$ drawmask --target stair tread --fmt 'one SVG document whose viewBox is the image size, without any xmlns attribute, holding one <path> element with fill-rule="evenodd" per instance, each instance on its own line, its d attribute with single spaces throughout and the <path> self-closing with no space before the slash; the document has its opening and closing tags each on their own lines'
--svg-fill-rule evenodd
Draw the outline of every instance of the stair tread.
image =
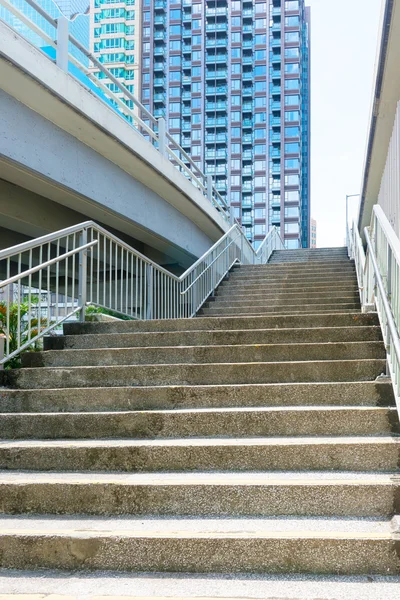
<svg viewBox="0 0 400 600">
<path fill-rule="evenodd" d="M 100 416 L 131 415 L 144 416 L 148 414 L 156 416 L 159 415 L 197 415 L 208 414 L 212 415 L 225 414 L 257 414 L 303 412 L 315 413 L 322 412 L 339 412 L 337 413 L 352 411 L 360 413 L 371 413 L 380 412 L 384 413 L 389 410 L 395 412 L 397 407 L 391 406 L 354 406 L 350 405 L 330 406 L 321 405 L 315 406 L 297 406 L 283 405 L 281 406 L 251 407 L 225 407 L 203 408 L 186 408 L 143 410 L 133 410 L 91 411 L 89 405 L 87 411 L 80 411 L 70 412 L 66 411 L 58 412 L 0 412 L 0 418 L 5 417 L 13 417 L 17 416 L 34 418 L 36 416 L 47 416 L 52 417 L 57 416 L 74 416 L 87 415 Z"/>
<path fill-rule="evenodd" d="M 223 472 L 211 472 L 203 471 L 174 473 L 174 472 L 127 473 L 81 472 L 4 471 L 0 469 L 0 486 L 4 484 L 57 484 L 107 484 L 130 485 L 177 485 L 198 486 L 202 485 L 223 486 L 233 486 L 288 485 L 292 486 L 303 485 L 315 486 L 322 485 L 380 485 L 400 487 L 400 483 L 396 481 L 392 473 L 377 472 L 325 471 L 301 471 Z"/>
<path fill-rule="evenodd" d="M 256 518 L 195 518 L 145 517 L 135 518 L 121 516 L 117 518 L 103 517 L 52 516 L 39 517 L 25 516 L 0 516 L 0 537 L 6 535 L 29 536 L 69 536 L 83 538 L 90 538 L 94 536 L 149 538 L 232 538 L 283 538 L 294 539 L 298 538 L 361 539 L 392 539 L 391 519 L 353 518 L 349 519 L 308 517 L 298 518 L 289 517 L 273 518 L 260 517 Z"/>
<path fill-rule="evenodd" d="M 330 446 L 335 445 L 346 446 L 396 445 L 400 445 L 400 436 L 390 435 L 383 435 L 379 436 L 327 436 L 295 437 L 291 436 L 279 437 L 251 437 L 229 438 L 215 437 L 181 438 L 133 439 L 120 438 L 112 439 L 45 440 L 0 440 L 0 449 L 15 448 L 94 448 L 111 447 L 115 448 L 122 447 L 128 448 L 153 447 L 180 447 L 184 448 L 197 447 L 236 447 L 257 446 L 261 447 L 276 446 Z"/>
</svg>

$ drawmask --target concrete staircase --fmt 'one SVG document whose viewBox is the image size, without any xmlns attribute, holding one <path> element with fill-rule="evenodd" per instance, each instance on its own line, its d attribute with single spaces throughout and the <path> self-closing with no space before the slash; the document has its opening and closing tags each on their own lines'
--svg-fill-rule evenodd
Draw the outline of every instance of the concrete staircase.
<svg viewBox="0 0 400 600">
<path fill-rule="evenodd" d="M 91 569 L 197 573 L 251 573 L 400 574 L 400 543 L 396 515 L 400 508 L 398 423 L 390 381 L 380 377 L 385 371 L 385 351 L 376 314 L 361 314 L 354 268 L 343 249 L 275 252 L 269 265 L 235 268 L 197 319 L 185 320 L 68 324 L 64 328 L 65 336 L 46 338 L 46 352 L 24 354 L 24 368 L 4 374 L 0 394 L 0 567 L 19 569 Z"/>
</svg>

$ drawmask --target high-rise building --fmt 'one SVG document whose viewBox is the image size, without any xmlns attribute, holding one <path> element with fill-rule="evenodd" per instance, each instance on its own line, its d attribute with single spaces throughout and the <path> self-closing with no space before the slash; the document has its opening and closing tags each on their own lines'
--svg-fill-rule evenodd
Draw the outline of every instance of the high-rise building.
<svg viewBox="0 0 400 600">
<path fill-rule="evenodd" d="M 317 224 L 315 219 L 311 218 L 310 227 L 310 247 L 312 248 L 316 248 L 317 246 Z"/>
<path fill-rule="evenodd" d="M 36 0 L 37 4 L 47 12 L 52 17 L 56 19 L 63 15 L 70 20 L 69 31 L 85 48 L 89 49 L 90 26 L 89 15 L 89 0 Z M 55 50 L 42 38 L 22 22 L 5 7 L 0 4 L 0 18 L 8 23 L 24 37 L 32 43 L 48 53 L 50 56 L 55 57 Z M 51 38 L 52 40 L 56 40 L 56 32 L 54 27 L 30 5 L 24 0 L 10 0 L 10 3 L 26 16 Z M 86 66 L 88 66 L 88 61 L 86 57 L 70 43 L 69 52 Z"/>
<path fill-rule="evenodd" d="M 114 8 L 109 0 L 90 0 L 93 4 L 93 51 L 114 74 L 130 85 L 147 109 L 156 116 L 165 118 L 167 129 L 202 170 L 215 178 L 217 188 L 231 205 L 234 213 L 245 229 L 248 239 L 258 246 L 272 225 L 279 227 L 288 248 L 307 247 L 310 242 L 309 162 L 310 142 L 309 128 L 310 112 L 309 83 L 310 74 L 309 43 L 310 13 L 302 0 L 143 0 L 132 7 L 133 0 L 126 0 L 123 7 Z"/>
<path fill-rule="evenodd" d="M 125 85 L 127 89 L 139 99 L 141 95 L 140 81 L 141 77 L 141 0 L 123 0 L 116 6 L 114 0 L 90 0 L 90 42 L 91 50 L 96 58 L 106 66 L 112 74 Z M 112 92 L 123 99 L 123 94 L 115 84 L 111 82 L 97 69 L 93 69 Z M 132 101 L 124 99 L 129 108 L 134 108 Z"/>
</svg>

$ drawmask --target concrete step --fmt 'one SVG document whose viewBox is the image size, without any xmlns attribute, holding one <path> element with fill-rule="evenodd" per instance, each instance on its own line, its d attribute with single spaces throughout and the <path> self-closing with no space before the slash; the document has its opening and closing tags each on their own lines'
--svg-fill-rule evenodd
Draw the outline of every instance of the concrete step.
<svg viewBox="0 0 400 600">
<path fill-rule="evenodd" d="M 393 388 L 390 380 L 383 379 L 376 381 L 325 383 L 252 384 L 201 385 L 193 386 L 182 385 L 147 387 L 108 387 L 44 389 L 0 389 L 0 412 L 7 413 L 23 412 L 27 413 L 44 412 L 120 411 L 195 408 L 289 406 L 394 406 Z"/>
<path fill-rule="evenodd" d="M 251 282 L 256 283 L 262 282 L 262 281 L 273 284 L 280 284 L 289 281 L 292 283 L 327 283 L 333 286 L 337 283 L 342 283 L 347 282 L 352 284 L 356 282 L 356 277 L 354 273 L 345 271 L 347 272 L 333 273 L 328 273 L 292 274 L 278 274 L 274 273 L 257 275 L 257 274 L 240 275 L 231 274 L 228 281 L 231 285 L 235 284 Z"/>
<path fill-rule="evenodd" d="M 114 333 L 112 334 L 144 332 L 201 331 L 256 329 L 300 328 L 358 326 L 367 326 L 372 325 L 379 326 L 379 321 L 376 313 L 361 314 L 358 310 L 351 313 L 340 313 L 301 315 L 274 315 L 242 317 L 222 317 L 218 319 L 196 317 L 195 319 L 171 319 L 147 321 L 134 320 L 128 321 L 69 323 L 64 324 L 64 335 L 97 334 Z"/>
<path fill-rule="evenodd" d="M 49 517 L 4 517 L 0 519 L 0 566 L 7 568 L 32 568 L 87 569 L 152 572 L 257 573 L 321 573 L 352 574 L 367 573 L 398 574 L 400 570 L 400 560 L 396 551 L 390 520 L 362 519 L 347 520 L 333 519 L 253 518 L 241 519 L 111 518 L 101 517 L 93 518 L 53 516 Z"/>
<path fill-rule="evenodd" d="M 40 352 L 24 353 L 22 363 L 25 367 L 97 366 L 132 365 L 193 364 L 211 363 L 272 362 L 284 361 L 339 360 L 378 358 L 385 359 L 387 355 L 383 341 L 358 342 L 278 344 L 266 344 L 207 346 L 161 347 L 81 349 L 74 349 L 61 351 L 55 350 Z"/>
<path fill-rule="evenodd" d="M 258 271 L 279 269 L 286 270 L 306 270 L 316 268 L 330 268 L 354 266 L 355 265 L 354 261 L 350 260 L 346 257 L 333 258 L 328 262 L 327 260 L 313 261 L 311 264 L 306 262 L 289 262 L 279 263 L 275 262 L 271 263 L 252 265 L 244 265 L 236 264 L 232 267 L 231 272 Z"/>
<path fill-rule="evenodd" d="M 200 309 L 199 314 L 206 316 L 225 316 L 234 315 L 238 316 L 247 315 L 276 314 L 288 314 L 292 315 L 297 314 L 312 313 L 316 314 L 320 313 L 345 312 L 353 312 L 360 308 L 359 303 L 354 302 L 344 303 L 339 302 L 332 304 L 305 305 L 300 303 L 296 305 L 287 305 L 272 307 L 254 306 L 241 306 L 236 308 L 233 306 L 229 306 L 218 308 L 218 306 Z"/>
<path fill-rule="evenodd" d="M 290 290 L 267 289 L 261 290 L 256 286 L 250 293 L 245 285 L 238 295 L 237 299 L 249 298 L 270 300 L 279 299 L 285 300 L 294 299 L 298 299 L 302 301 L 315 297 L 332 299 L 344 296 L 351 296 L 356 299 L 359 299 L 359 288 L 355 285 L 353 286 L 335 287 L 335 289 L 325 288 L 310 288 L 303 290 L 294 289 Z M 232 297 L 229 286 L 219 286 L 215 294 L 215 298 L 223 298 L 228 297 L 233 299 L 237 296 Z"/>
<path fill-rule="evenodd" d="M 336 289 L 345 289 L 350 291 L 358 288 L 356 279 L 346 282 L 339 281 L 331 282 L 325 282 L 321 283 L 298 281 L 294 282 L 289 280 L 276 283 L 267 281 L 251 282 L 247 282 L 241 283 L 230 280 L 223 280 L 217 290 L 217 292 L 228 289 L 231 294 L 240 294 L 244 291 L 259 291 L 282 294 L 294 292 L 314 292 L 314 290 L 330 292 Z"/>
<path fill-rule="evenodd" d="M 0 413 L 0 439 L 92 439 L 101 438 L 105 439 L 124 438 L 147 439 L 181 437 L 248 437 L 252 436 L 377 435 L 394 433 L 400 433 L 396 409 L 387 407 L 271 407 L 267 408 L 232 408 L 156 410 L 146 411 L 47 413 Z"/>
<path fill-rule="evenodd" d="M 380 473 L 334 472 L 296 472 L 206 473 L 202 472 L 190 473 L 76 473 L 4 472 L 0 473 L 0 512 L 4 514 L 62 514 L 160 516 L 196 516 L 241 517 L 246 516 L 341 517 L 391 517 L 396 503 L 400 485 L 393 475 Z"/>
<path fill-rule="evenodd" d="M 323 589 L 323 600 L 398 600 L 398 587 L 400 583 L 400 576 L 368 575 L 352 576 L 297 574 L 221 574 L 212 574 L 188 573 L 184 576 L 180 573 L 147 573 L 100 571 L 58 571 L 41 569 L 40 573 L 23 570 L 0 569 L 0 588 L 3 594 L 0 600 L 157 600 L 210 600 L 266 600 L 287 599 L 306 600 L 320 598 Z"/>
<path fill-rule="evenodd" d="M 356 276 L 354 264 L 347 264 L 349 265 L 337 267 L 319 267 L 297 268 L 293 267 L 289 268 L 277 268 L 277 266 L 272 265 L 268 265 L 258 268 L 248 268 L 244 267 L 236 269 L 230 270 L 230 278 L 234 279 L 238 279 L 254 277 L 256 278 L 269 277 L 283 278 L 290 277 L 297 277 L 301 276 L 308 277 L 315 276 L 317 277 L 330 275 L 334 278 L 339 275 Z"/>
<path fill-rule="evenodd" d="M 289 305 L 292 306 L 301 303 L 306 306 L 327 304 L 332 305 L 336 303 L 346 303 L 359 304 L 360 300 L 358 292 L 352 295 L 343 292 L 342 295 L 335 297 L 321 297 L 318 295 L 303 297 L 294 295 L 288 296 L 283 296 L 272 298 L 266 298 L 247 295 L 248 296 L 217 296 L 213 301 L 207 302 L 204 306 L 209 308 L 225 306 L 261 306 L 272 307 Z"/>
<path fill-rule="evenodd" d="M 45 338 L 44 343 L 45 350 L 104 348 L 117 348 L 177 346 L 204 346 L 249 344 L 257 342 L 259 344 L 343 342 L 378 341 L 382 339 L 381 328 L 376 326 L 359 327 L 330 327 L 295 329 L 266 329 L 199 331 L 165 332 L 109 334 L 86 334 L 67 336 L 53 336 Z"/>
<path fill-rule="evenodd" d="M 370 471 L 399 473 L 400 437 L 380 435 L 376 437 L 368 436 L 348 437 L 344 436 L 332 437 L 303 437 L 211 438 L 135 440 L 120 439 L 114 440 L 44 440 L 0 441 L 0 470 L 63 471 L 147 472 L 164 471 L 174 472 L 199 471 L 248 471 L 279 470 L 310 471 L 321 470 L 366 472 Z"/>
<path fill-rule="evenodd" d="M 16 369 L 4 372 L 4 378 L 8 387 L 31 389 L 81 387 L 105 387 L 163 385 L 187 385 L 222 384 L 287 383 L 363 381 L 373 380 L 386 371 L 386 359 L 364 359 L 360 360 L 308 361 L 292 362 L 225 363 L 222 368 L 220 363 L 190 364 L 134 365 L 99 367 L 53 367 Z"/>
</svg>

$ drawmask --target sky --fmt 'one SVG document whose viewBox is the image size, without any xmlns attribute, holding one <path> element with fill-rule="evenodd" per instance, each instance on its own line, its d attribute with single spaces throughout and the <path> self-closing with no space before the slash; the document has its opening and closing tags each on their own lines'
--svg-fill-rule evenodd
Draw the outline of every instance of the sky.
<svg viewBox="0 0 400 600">
<path fill-rule="evenodd" d="M 382 0 L 306 0 L 306 5 L 311 6 L 311 216 L 317 220 L 317 246 L 324 247 L 343 245 L 345 237 L 345 194 L 358 194 L 360 190 L 369 122 L 379 24 Z M 359 198 L 349 199 L 350 213 L 357 214 Z"/>
</svg>

